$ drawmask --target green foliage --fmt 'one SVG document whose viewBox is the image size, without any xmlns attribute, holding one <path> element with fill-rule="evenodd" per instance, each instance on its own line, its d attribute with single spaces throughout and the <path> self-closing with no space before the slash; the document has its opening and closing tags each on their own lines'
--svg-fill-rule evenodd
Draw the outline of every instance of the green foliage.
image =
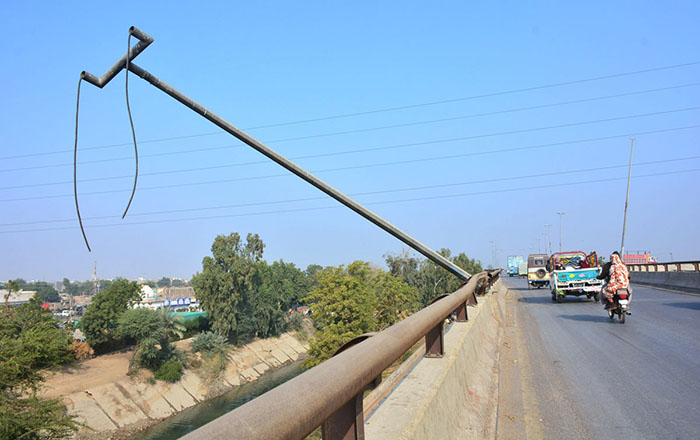
<svg viewBox="0 0 700 440">
<path fill-rule="evenodd" d="M 400 255 L 384 255 L 391 274 L 400 278 L 408 285 L 414 287 L 419 291 L 420 303 L 424 306 L 429 305 L 434 298 L 445 293 L 451 293 L 459 288 L 463 281 L 429 260 L 410 257 L 407 252 Z M 461 253 L 455 257 L 451 257 L 451 251 L 447 249 L 442 249 L 438 252 L 469 273 L 474 274 L 483 271 L 481 263 L 473 259 L 469 259 L 465 254 Z"/>
<path fill-rule="evenodd" d="M 228 349 L 227 341 L 226 338 L 213 332 L 204 332 L 197 335 L 192 341 L 191 346 L 192 352 L 215 353 L 225 353 Z"/>
<path fill-rule="evenodd" d="M 167 287 L 171 286 L 172 283 L 170 278 L 164 277 L 159 280 L 156 282 L 157 287 Z"/>
<path fill-rule="evenodd" d="M 245 340 L 254 334 L 253 316 L 250 298 L 262 283 L 257 264 L 262 258 L 264 244 L 257 234 L 248 234 L 245 245 L 237 232 L 227 236 L 221 235 L 216 237 L 211 247 L 212 257 L 204 257 L 202 264 L 202 272 L 195 275 L 192 282 L 196 295 L 202 307 L 206 311 L 212 325 L 212 330 L 234 342 Z"/>
<path fill-rule="evenodd" d="M 187 329 L 182 320 L 174 315 L 174 310 L 169 307 L 164 307 L 158 310 L 164 323 L 164 328 L 166 334 L 170 340 L 177 340 L 183 338 Z"/>
<path fill-rule="evenodd" d="M 137 346 L 131 363 L 138 366 L 156 370 L 166 361 L 176 355 L 176 351 L 170 344 L 170 335 L 181 335 L 180 328 L 184 329 L 181 323 L 172 318 L 172 312 L 168 308 L 157 311 L 144 308 L 130 309 L 122 313 L 117 322 L 117 333 L 121 336 L 136 342 Z"/>
<path fill-rule="evenodd" d="M 57 290 L 53 286 L 48 283 L 43 281 L 32 283 L 27 283 L 23 288 L 24 290 L 31 291 L 36 291 L 38 296 L 42 302 L 60 302 L 60 297 Z"/>
<path fill-rule="evenodd" d="M 20 284 L 17 280 L 14 281 L 8 280 L 7 284 L 5 288 L 7 289 L 7 292 L 4 297 L 5 306 L 9 308 L 9 299 L 10 295 L 14 292 L 17 292 L 21 289 Z"/>
<path fill-rule="evenodd" d="M 131 302 L 140 300 L 140 288 L 136 282 L 129 282 L 125 280 L 118 280 L 107 288 L 95 295 L 85 314 L 80 321 L 80 327 L 84 334 L 88 343 L 98 352 L 102 352 L 119 343 L 119 334 L 115 329 L 120 316 L 127 310 Z"/>
<path fill-rule="evenodd" d="M 138 366 L 154 370 L 158 369 L 167 357 L 168 353 L 158 347 L 159 341 L 157 338 L 143 338 L 137 345 L 132 362 Z"/>
<path fill-rule="evenodd" d="M 0 395 L 0 439 L 5 440 L 26 439 L 30 440 L 67 438 L 80 427 L 74 417 L 67 414 L 66 408 L 61 399 L 41 399 L 35 392 L 25 396 L 14 395 L 3 392 Z"/>
<path fill-rule="evenodd" d="M 210 330 L 210 326 L 208 318 L 203 316 L 200 316 L 195 319 L 190 320 L 184 322 L 185 332 L 183 336 L 184 338 L 188 338 L 201 332 Z"/>
<path fill-rule="evenodd" d="M 305 360 L 304 367 L 309 368 L 329 358 L 343 344 L 355 337 L 368 332 L 380 330 L 389 326 L 406 316 L 416 308 L 418 292 L 393 275 L 371 266 L 365 262 L 356 261 L 347 267 L 330 267 L 318 272 L 316 278 L 318 285 L 312 289 L 306 299 L 311 305 L 313 319 L 320 328 L 311 342 L 309 353 L 310 357 Z"/>
<path fill-rule="evenodd" d="M 42 379 L 40 370 L 53 367 L 71 360 L 70 347 L 71 338 L 67 333 L 58 328 L 51 314 L 41 309 L 41 302 L 35 298 L 27 304 L 16 307 L 3 307 L 0 314 L 0 390 L 18 389 L 23 390 L 34 388 Z"/>
<path fill-rule="evenodd" d="M 256 335 L 264 338 L 278 335 L 285 330 L 287 311 L 292 307 L 297 305 L 310 289 L 310 282 L 306 275 L 292 263 L 286 263 L 281 260 L 268 265 L 264 261 L 257 264 L 262 281 L 260 286 L 251 297 L 251 304 L 253 313 Z"/>
<path fill-rule="evenodd" d="M 291 315 L 290 316 L 287 323 L 288 330 L 289 329 L 295 331 L 299 331 L 303 329 L 304 317 L 301 313 L 295 313 Z"/>
<path fill-rule="evenodd" d="M 157 379 L 172 383 L 179 381 L 182 375 L 182 371 L 183 367 L 181 362 L 177 360 L 172 360 L 164 362 L 155 372 L 153 376 Z"/>
<path fill-rule="evenodd" d="M 165 327 L 165 322 L 161 313 L 147 308 L 140 308 L 138 309 L 130 309 L 123 312 L 119 317 L 117 321 L 117 326 L 118 334 L 126 337 L 138 342 L 146 338 L 150 338 L 154 339 L 158 342 L 165 338 L 166 334 Z"/>
<path fill-rule="evenodd" d="M 41 372 L 72 360 L 69 344 L 71 339 L 67 333 L 57 327 L 51 314 L 41 309 L 41 302 L 36 296 L 27 304 L 16 307 L 3 307 L 0 311 L 0 439 L 18 439 L 61 438 L 67 436 L 79 426 L 73 417 L 67 415 L 65 407 L 60 399 L 42 400 L 37 393 L 44 379 Z"/>
</svg>

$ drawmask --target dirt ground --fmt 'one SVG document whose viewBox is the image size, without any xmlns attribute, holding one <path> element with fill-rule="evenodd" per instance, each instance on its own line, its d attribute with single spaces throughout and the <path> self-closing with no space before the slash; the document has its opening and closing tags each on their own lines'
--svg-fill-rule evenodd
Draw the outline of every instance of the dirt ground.
<svg viewBox="0 0 700 440">
<path fill-rule="evenodd" d="M 76 392 L 83 391 L 107 383 L 117 381 L 127 376 L 130 360 L 132 355 L 132 351 L 104 355 L 80 362 L 73 366 L 61 369 L 52 375 L 49 374 L 45 383 L 45 397 L 53 397 L 66 396 Z"/>
<path fill-rule="evenodd" d="M 64 368 L 54 373 L 48 373 L 45 383 L 44 392 L 45 397 L 50 398 L 69 395 L 73 393 L 88 390 L 97 386 L 117 381 L 126 377 L 128 372 L 130 360 L 133 354 L 132 350 L 122 352 L 98 356 L 92 359 L 79 362 L 73 366 Z M 177 347 L 187 352 L 189 351 L 191 339 L 174 342 Z M 143 368 L 138 374 L 145 378 L 152 374 Z"/>
</svg>

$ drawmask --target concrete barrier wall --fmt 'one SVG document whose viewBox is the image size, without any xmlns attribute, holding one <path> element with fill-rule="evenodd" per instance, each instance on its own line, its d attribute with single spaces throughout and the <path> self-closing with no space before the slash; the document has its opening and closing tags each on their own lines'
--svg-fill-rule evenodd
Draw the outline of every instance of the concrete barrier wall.
<svg viewBox="0 0 700 440">
<path fill-rule="evenodd" d="M 472 439 L 495 438 L 498 380 L 498 358 L 503 329 L 505 305 L 505 289 L 499 281 L 488 295 L 480 298 L 478 306 L 468 308 L 469 322 L 452 324 L 445 336 L 445 356 L 441 358 L 422 358 L 396 387 L 366 420 L 365 427 L 366 438 L 374 440 L 415 439 Z"/>
<path fill-rule="evenodd" d="M 646 285 L 665 288 L 673 290 L 677 290 L 700 293 L 700 272 L 639 272 L 635 271 L 630 273 L 630 281 L 634 284 Z"/>
</svg>

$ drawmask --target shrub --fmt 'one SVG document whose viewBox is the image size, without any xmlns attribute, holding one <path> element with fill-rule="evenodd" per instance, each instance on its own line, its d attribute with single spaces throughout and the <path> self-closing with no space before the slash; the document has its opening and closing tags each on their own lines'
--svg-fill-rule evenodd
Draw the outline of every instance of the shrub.
<svg viewBox="0 0 700 440">
<path fill-rule="evenodd" d="M 304 320 L 304 316 L 302 314 L 298 313 L 293 313 L 288 320 L 288 321 L 287 325 L 290 330 L 297 331 L 301 330 L 303 327 Z"/>
<path fill-rule="evenodd" d="M 94 355 L 94 351 L 87 342 L 74 340 L 71 349 L 76 360 L 83 360 L 92 358 Z"/>
<path fill-rule="evenodd" d="M 154 376 L 156 379 L 161 380 L 168 382 L 177 382 L 181 378 L 182 374 L 182 362 L 175 360 L 171 360 L 164 363 L 155 371 Z"/>
<path fill-rule="evenodd" d="M 184 338 L 191 337 L 201 332 L 209 330 L 210 326 L 209 322 L 207 318 L 202 316 L 200 316 L 195 319 L 188 321 L 184 322 L 185 331 Z"/>
<path fill-rule="evenodd" d="M 135 358 L 136 363 L 138 366 L 148 368 L 153 370 L 160 366 L 164 356 L 161 350 L 157 347 L 158 341 L 152 338 L 144 338 L 138 345 L 136 349 Z"/>
<path fill-rule="evenodd" d="M 191 348 L 193 352 L 203 352 L 211 354 L 218 353 L 225 353 L 228 348 L 226 338 L 213 332 L 203 332 L 196 336 L 192 341 Z"/>
</svg>

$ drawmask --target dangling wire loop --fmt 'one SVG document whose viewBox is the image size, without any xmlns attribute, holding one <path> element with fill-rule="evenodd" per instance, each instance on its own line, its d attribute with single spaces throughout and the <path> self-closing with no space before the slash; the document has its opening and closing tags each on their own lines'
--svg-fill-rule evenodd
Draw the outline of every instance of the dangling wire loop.
<svg viewBox="0 0 700 440">
<path fill-rule="evenodd" d="M 77 160 L 78 138 L 78 124 L 80 92 L 80 88 L 83 78 L 82 72 L 80 78 L 77 89 L 76 108 L 75 136 L 74 149 L 73 180 L 74 192 L 74 196 L 76 211 L 80 226 L 81 231 L 86 245 L 89 252 L 92 252 L 84 229 L 79 207 L 77 188 Z"/>
<path fill-rule="evenodd" d="M 130 108 L 129 97 L 129 90 L 128 85 L 130 54 L 131 45 L 130 47 L 131 32 L 129 32 L 128 39 L 125 71 L 125 85 L 126 103 L 134 146 L 135 154 L 135 173 L 133 186 L 131 195 L 125 210 L 121 218 L 124 219 L 134 198 L 137 184 L 139 162 L 137 145 L 134 125 Z"/>
</svg>

